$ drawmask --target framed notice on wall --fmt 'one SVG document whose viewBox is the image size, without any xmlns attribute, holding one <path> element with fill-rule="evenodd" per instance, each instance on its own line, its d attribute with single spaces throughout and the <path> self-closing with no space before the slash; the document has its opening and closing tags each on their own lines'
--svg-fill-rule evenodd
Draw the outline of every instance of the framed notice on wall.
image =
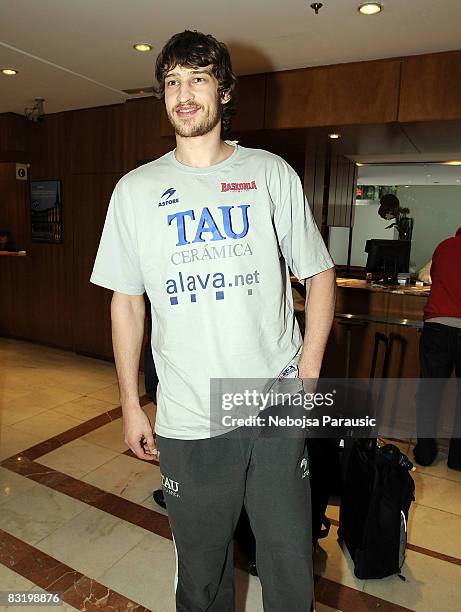
<svg viewBox="0 0 461 612">
<path fill-rule="evenodd" d="M 48 180 L 46 181 L 31 181 L 31 216 L 32 238 L 33 242 L 62 243 L 62 213 L 61 182 L 57 180 Z"/>
</svg>

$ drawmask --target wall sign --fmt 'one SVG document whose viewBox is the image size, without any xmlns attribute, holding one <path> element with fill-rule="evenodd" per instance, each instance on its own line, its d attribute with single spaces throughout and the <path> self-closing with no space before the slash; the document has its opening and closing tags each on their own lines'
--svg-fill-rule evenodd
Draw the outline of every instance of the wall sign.
<svg viewBox="0 0 461 612">
<path fill-rule="evenodd" d="M 31 181 L 31 216 L 32 238 L 33 242 L 62 243 L 62 211 L 61 188 L 61 182 L 57 180 L 51 180 L 47 181 Z"/>
<path fill-rule="evenodd" d="M 28 165 L 26 164 L 17 163 L 16 166 L 16 179 L 19 180 L 27 181 L 28 179 Z"/>
</svg>

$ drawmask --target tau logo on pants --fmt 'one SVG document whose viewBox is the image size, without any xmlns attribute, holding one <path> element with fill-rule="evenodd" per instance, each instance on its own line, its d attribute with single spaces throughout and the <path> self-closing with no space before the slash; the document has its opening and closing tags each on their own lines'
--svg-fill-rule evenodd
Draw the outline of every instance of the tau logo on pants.
<svg viewBox="0 0 461 612">
<path fill-rule="evenodd" d="M 178 482 L 173 480 L 162 474 L 161 475 L 161 481 L 165 492 L 169 494 L 179 498 L 180 497 L 179 492 L 179 484 Z"/>
</svg>

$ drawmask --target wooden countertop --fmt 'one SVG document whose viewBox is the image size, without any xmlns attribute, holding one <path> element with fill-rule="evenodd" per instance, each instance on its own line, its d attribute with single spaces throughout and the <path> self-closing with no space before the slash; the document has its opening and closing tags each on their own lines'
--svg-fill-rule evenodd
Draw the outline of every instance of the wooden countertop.
<svg viewBox="0 0 461 612">
<path fill-rule="evenodd" d="M 375 292 L 410 295 L 426 298 L 430 292 L 430 286 L 426 285 L 422 287 L 419 287 L 412 285 L 403 286 L 399 285 L 391 285 L 387 286 L 374 283 L 368 283 L 364 280 L 360 279 L 342 278 L 337 278 L 336 281 L 338 287 L 357 289 L 365 290 Z"/>
</svg>

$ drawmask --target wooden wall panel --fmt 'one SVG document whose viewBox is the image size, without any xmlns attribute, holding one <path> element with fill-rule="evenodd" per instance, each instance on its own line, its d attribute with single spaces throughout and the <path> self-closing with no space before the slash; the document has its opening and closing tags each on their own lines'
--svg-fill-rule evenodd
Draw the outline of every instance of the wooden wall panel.
<svg viewBox="0 0 461 612">
<path fill-rule="evenodd" d="M 64 348 L 71 348 L 71 329 L 72 323 L 70 314 L 66 307 L 69 301 L 68 296 L 71 290 L 72 279 L 61 272 L 64 268 L 56 252 L 50 252 L 48 248 L 56 245 L 42 245 L 48 247 L 33 254 L 29 251 L 26 257 L 1 257 L 0 266 L 3 281 L 6 285 L 7 304 L 0 309 L 2 313 L 1 334 Z"/>
<path fill-rule="evenodd" d="M 341 227 L 350 227 L 351 217 L 351 209 L 353 205 L 356 180 L 355 164 L 343 156 L 338 154 L 332 154 L 330 169 L 330 182 L 328 208 L 328 226 Z"/>
<path fill-rule="evenodd" d="M 306 140 L 305 164 L 304 179 L 304 190 L 312 211 L 315 220 L 319 228 L 322 228 L 323 220 L 323 208 L 325 184 L 325 176 L 328 151 L 328 142 L 314 133 L 308 133 Z"/>
<path fill-rule="evenodd" d="M 73 216 L 69 176 L 70 157 L 74 149 L 71 137 L 71 125 L 72 113 L 59 113 L 45 117 L 44 123 L 30 123 L 28 130 L 28 144 L 30 164 L 30 180 L 60 180 L 62 185 L 63 240 L 61 244 L 31 243 L 29 247 L 31 272 L 29 283 L 30 299 L 33 305 L 33 314 L 28 334 L 32 340 L 72 349 L 74 332 L 72 315 L 73 311 L 73 282 L 71 270 L 73 251 Z"/>
<path fill-rule="evenodd" d="M 12 243 L 17 250 L 26 250 L 30 241 L 30 225 L 24 220 L 28 218 L 29 192 L 29 181 L 16 180 L 16 168 L 14 163 L 0 163 L 0 228 L 9 231 Z"/>
<path fill-rule="evenodd" d="M 173 139 L 175 138 L 174 134 L 174 130 L 169 120 L 166 112 L 164 103 L 161 101 L 160 114 L 160 137 L 168 137 Z"/>
<path fill-rule="evenodd" d="M 27 251 L 26 258 L 9 258 L 8 263 L 2 262 L 9 267 L 9 281 L 8 296 L 16 306 L 12 310 L 8 326 L 4 333 L 20 338 L 66 348 L 73 348 L 72 317 L 72 278 L 69 265 L 72 261 L 72 212 L 66 188 L 65 173 L 65 151 L 70 149 L 62 118 L 65 114 L 49 116 L 43 124 L 27 123 L 27 160 L 30 164 L 29 174 L 31 179 L 63 179 L 63 207 L 64 239 L 62 244 L 32 243 L 30 229 L 30 182 L 15 181 L 15 164 L 9 164 L 12 183 L 16 197 L 14 211 L 5 223 L 6 227 L 11 230 L 16 247 Z M 6 190 L 2 184 L 0 188 L 4 199 Z"/>
<path fill-rule="evenodd" d="M 175 147 L 174 137 L 160 137 L 160 127 L 161 115 L 164 111 L 163 103 L 155 98 L 151 97 L 128 101 L 125 105 L 124 126 L 124 171 L 126 172 L 136 167 L 138 161 L 156 159 Z"/>
<path fill-rule="evenodd" d="M 400 98 L 400 104 L 398 120 L 404 122 L 461 119 L 461 51 L 403 58 Z"/>
<path fill-rule="evenodd" d="M 330 153 L 329 162 L 329 176 L 326 177 L 329 183 L 328 188 L 327 213 L 327 226 L 334 226 L 337 194 L 338 189 L 340 189 L 340 156 L 336 155 Z"/>
<path fill-rule="evenodd" d="M 267 75 L 267 101 L 265 128 L 286 128 L 368 123 L 385 123 L 397 120 L 398 99 L 400 72 L 400 60 L 383 60 L 271 73 Z"/>
<path fill-rule="evenodd" d="M 3 336 L 7 336 L 12 335 L 13 305 L 18 303 L 15 301 L 13 277 L 13 264 L 10 257 L 6 256 L 0 256 L 0 281 L 1 293 L 2 293 L 0 301 L 0 334 Z"/>
<path fill-rule="evenodd" d="M 314 218 L 325 240 L 328 236 L 328 228 L 332 226 L 341 227 L 350 227 L 356 180 L 356 165 L 333 147 L 325 129 L 307 130 L 304 177 L 304 191 L 313 211 Z"/>
<path fill-rule="evenodd" d="M 26 282 L 29 308 L 26 319 L 20 324 L 21 331 L 14 335 L 34 341 L 64 348 L 72 348 L 73 342 L 72 302 L 73 280 L 68 267 L 69 256 L 68 251 L 73 246 L 70 242 L 61 244 L 32 243 L 27 258 Z"/>
<path fill-rule="evenodd" d="M 112 351 L 110 321 L 110 301 L 112 292 L 91 284 L 89 280 L 98 246 L 111 193 L 117 182 L 121 178 L 121 174 L 84 174 L 72 176 L 71 182 L 72 204 L 74 212 L 74 221 L 73 294 L 73 317 L 75 333 L 74 340 L 74 348 L 78 352 L 100 356 L 106 358 L 112 358 Z"/>
<path fill-rule="evenodd" d="M 71 142 L 67 144 L 71 146 L 70 170 L 72 174 L 98 174 L 123 172 L 124 118 L 124 105 L 110 106 L 73 111 L 71 115 Z"/>
<path fill-rule="evenodd" d="M 243 131 L 263 129 L 264 125 L 266 85 L 266 74 L 239 77 L 236 90 L 236 113 L 232 120 L 232 132 L 238 133 Z"/>
<path fill-rule="evenodd" d="M 32 312 L 33 305 L 30 299 L 30 281 L 32 265 L 30 257 L 12 257 L 2 256 L 0 259 L 0 275 L 2 287 L 2 295 L 0 311 L 2 315 L 2 319 L 0 326 L 3 335 L 28 339 L 32 330 L 31 321 L 33 321 Z"/>
<path fill-rule="evenodd" d="M 46 117 L 44 123 L 30 123 L 28 131 L 28 149 L 31 166 L 30 173 L 32 180 L 50 180 L 57 179 L 62 180 L 70 171 L 70 159 L 73 152 L 73 144 L 71 138 L 71 129 L 72 113 L 57 113 Z"/>
<path fill-rule="evenodd" d="M 27 121 L 24 117 L 11 113 L 0 114 L 0 154 L 18 152 L 23 152 L 27 150 L 26 133 L 27 125 Z M 11 159 L 4 158 L 5 161 L 20 161 Z"/>
</svg>

